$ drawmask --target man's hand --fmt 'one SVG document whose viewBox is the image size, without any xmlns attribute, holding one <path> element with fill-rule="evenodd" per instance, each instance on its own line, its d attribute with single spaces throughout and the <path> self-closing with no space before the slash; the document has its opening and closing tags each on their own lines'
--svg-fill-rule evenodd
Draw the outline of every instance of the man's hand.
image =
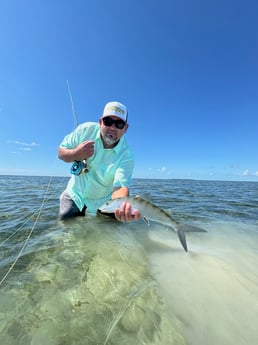
<svg viewBox="0 0 258 345">
<path fill-rule="evenodd" d="M 72 162 L 76 160 L 81 161 L 79 160 L 87 159 L 93 155 L 94 153 L 94 146 L 95 142 L 91 140 L 87 141 L 85 141 L 80 144 L 75 148 L 73 149 L 69 149 L 61 147 L 58 148 L 58 157 L 64 161 L 70 163 L 68 162 Z"/>
<path fill-rule="evenodd" d="M 118 221 L 124 222 L 128 222 L 136 220 L 136 221 L 141 219 L 141 215 L 139 211 L 139 210 L 136 209 L 132 210 L 132 207 L 130 203 L 128 202 L 123 202 L 120 209 L 116 209 L 115 212 L 115 216 Z"/>
<path fill-rule="evenodd" d="M 83 142 L 76 147 L 76 156 L 78 157 L 77 160 L 86 159 L 87 159 L 93 155 L 94 153 L 94 146 L 95 142 L 91 140 L 88 140 Z"/>
</svg>

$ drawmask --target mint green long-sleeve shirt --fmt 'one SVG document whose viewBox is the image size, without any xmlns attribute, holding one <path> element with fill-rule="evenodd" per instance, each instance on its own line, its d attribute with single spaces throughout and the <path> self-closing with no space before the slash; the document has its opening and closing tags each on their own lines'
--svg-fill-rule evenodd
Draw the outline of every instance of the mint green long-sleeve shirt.
<svg viewBox="0 0 258 345">
<path fill-rule="evenodd" d="M 66 136 L 65 137 L 59 147 L 71 149 L 76 147 L 81 143 L 87 140 L 94 140 L 95 144 L 94 155 L 86 160 L 89 172 L 80 174 L 79 176 L 72 175 L 68 183 L 66 190 L 67 193 L 72 199 L 80 210 L 82 210 L 85 204 L 88 213 L 96 213 L 97 209 L 111 198 L 114 187 L 129 187 L 131 182 L 131 178 L 134 166 L 134 156 L 128 145 L 126 138 L 122 136 L 118 144 L 113 149 L 105 149 L 100 136 L 100 127 L 98 123 L 87 122 L 80 125 L 71 133 Z"/>
</svg>

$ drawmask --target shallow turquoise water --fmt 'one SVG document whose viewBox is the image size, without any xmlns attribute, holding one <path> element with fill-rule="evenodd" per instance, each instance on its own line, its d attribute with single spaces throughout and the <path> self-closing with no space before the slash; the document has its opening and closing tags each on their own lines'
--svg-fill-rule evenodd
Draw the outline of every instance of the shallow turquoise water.
<svg viewBox="0 0 258 345">
<path fill-rule="evenodd" d="M 179 180 L 145 180 L 137 179 L 133 181 L 132 194 L 150 193 L 153 202 L 169 212 L 176 220 L 196 225 L 206 229 L 208 233 L 186 233 L 189 253 L 183 251 L 176 235 L 165 227 L 152 223 L 149 227 L 142 221 L 129 224 L 121 224 L 108 218 L 89 216 L 75 220 L 65 224 L 57 220 L 58 199 L 68 180 L 64 178 L 0 176 L 0 282 L 0 343 L 5 345 L 36 344 L 77 344 L 185 344 L 200 345 L 209 344 L 236 345 L 258 343 L 257 325 L 258 321 L 258 183 L 244 182 L 222 182 Z"/>
</svg>

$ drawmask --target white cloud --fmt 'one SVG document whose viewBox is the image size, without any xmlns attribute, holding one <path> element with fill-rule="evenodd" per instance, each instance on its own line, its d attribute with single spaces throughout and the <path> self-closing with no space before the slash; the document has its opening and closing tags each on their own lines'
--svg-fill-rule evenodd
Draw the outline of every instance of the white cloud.
<svg viewBox="0 0 258 345">
<path fill-rule="evenodd" d="M 13 145 L 18 146 L 18 148 L 17 149 L 21 151 L 27 151 L 25 152 L 32 151 L 33 146 L 34 147 L 38 146 L 40 145 L 35 142 L 30 143 L 18 141 L 19 140 L 8 140 L 7 143 Z M 17 154 L 16 150 L 11 152 Z"/>
<path fill-rule="evenodd" d="M 11 144 L 15 144 L 17 145 L 31 147 L 38 146 L 40 145 L 34 142 L 30 143 L 28 143 L 15 140 L 8 140 L 7 143 Z"/>
<path fill-rule="evenodd" d="M 244 176 L 257 176 L 258 178 L 258 171 L 254 172 L 252 172 L 248 169 L 246 169 L 246 171 L 245 169 L 241 175 Z"/>
<path fill-rule="evenodd" d="M 163 166 L 157 170 L 161 172 L 166 172 L 167 171 L 167 167 L 166 166 Z"/>
</svg>

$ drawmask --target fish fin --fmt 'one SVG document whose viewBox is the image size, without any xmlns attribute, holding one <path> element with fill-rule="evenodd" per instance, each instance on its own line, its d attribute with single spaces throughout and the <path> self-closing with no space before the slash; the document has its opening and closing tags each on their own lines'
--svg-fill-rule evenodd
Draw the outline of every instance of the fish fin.
<svg viewBox="0 0 258 345">
<path fill-rule="evenodd" d="M 151 197 L 150 193 L 142 193 L 144 194 L 137 195 L 135 196 L 136 200 L 138 197 L 138 199 L 142 199 L 146 201 L 151 202 Z"/>
<path fill-rule="evenodd" d="M 149 226 L 150 224 L 149 220 L 145 217 L 143 217 L 144 222 Z"/>
<path fill-rule="evenodd" d="M 187 224 L 180 224 L 180 226 L 184 232 L 207 232 L 207 230 L 194 226 Z"/>
<path fill-rule="evenodd" d="M 183 247 L 186 252 L 188 251 L 187 246 L 187 244 L 185 234 L 183 230 L 182 229 L 178 231 L 177 232 L 178 236 L 181 243 Z"/>
</svg>

